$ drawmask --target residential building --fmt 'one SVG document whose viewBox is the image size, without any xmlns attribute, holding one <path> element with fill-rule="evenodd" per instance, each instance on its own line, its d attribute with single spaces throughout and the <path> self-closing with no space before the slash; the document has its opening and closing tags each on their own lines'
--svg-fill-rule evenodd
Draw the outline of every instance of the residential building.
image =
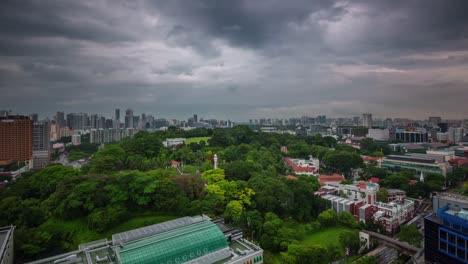
<svg viewBox="0 0 468 264">
<path fill-rule="evenodd" d="M 70 137 L 72 137 L 72 144 L 75 145 L 81 145 L 81 135 L 79 134 L 74 134 Z"/>
<path fill-rule="evenodd" d="M 2 135 L 0 138 L 0 160 L 10 160 L 18 162 L 25 161 L 29 162 L 32 158 L 33 134 L 33 125 L 32 121 L 29 117 L 23 116 L 5 116 L 0 118 L 0 135 Z"/>
<path fill-rule="evenodd" d="M 432 264 L 439 263 L 446 263 L 457 264 L 468 263 L 468 200 L 466 197 L 450 194 L 441 193 L 433 197 L 433 213 L 424 218 L 424 254 L 426 263 Z"/>
<path fill-rule="evenodd" d="M 394 202 L 392 201 L 403 202 L 406 198 L 406 192 L 402 190 L 396 189 L 388 189 L 387 191 L 388 195 L 387 198 L 387 202 Z"/>
<path fill-rule="evenodd" d="M 112 235 L 112 241 L 104 239 L 80 245 L 78 250 L 69 253 L 63 254 L 32 262 L 30 264 L 80 263 L 85 264 L 108 264 L 112 263 L 119 264 L 135 263 L 144 264 L 148 263 L 157 264 L 180 263 L 203 264 L 225 263 L 230 264 L 263 264 L 263 249 L 244 238 L 241 229 L 234 229 L 226 225 L 222 219 L 212 219 L 204 215 L 203 216 L 185 217 Z"/>
<path fill-rule="evenodd" d="M 401 171 L 402 169 L 413 170 L 417 173 L 421 172 L 425 174 L 440 174 L 446 176 L 449 171 L 450 173 L 452 169 L 448 162 L 444 162 L 440 163 L 436 160 L 431 158 L 411 156 L 389 155 L 385 156 L 379 164 L 379 167 L 384 168 L 390 171 Z"/>
<path fill-rule="evenodd" d="M 14 241 L 13 239 L 15 226 L 6 226 L 8 227 L 4 227 L 0 228 L 0 264 L 13 264 L 14 262 Z"/>
</svg>

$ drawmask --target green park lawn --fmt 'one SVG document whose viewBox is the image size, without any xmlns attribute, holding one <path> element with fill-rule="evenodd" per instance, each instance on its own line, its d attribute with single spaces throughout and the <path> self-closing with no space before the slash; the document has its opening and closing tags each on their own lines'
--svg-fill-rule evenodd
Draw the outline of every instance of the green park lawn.
<svg viewBox="0 0 468 264">
<path fill-rule="evenodd" d="M 205 141 L 206 144 L 208 144 L 208 140 L 212 137 L 195 137 L 191 138 L 187 138 L 185 142 L 186 145 L 187 143 L 187 145 L 191 143 L 200 143 L 201 141 Z"/>
<path fill-rule="evenodd" d="M 82 218 L 66 221 L 53 218 L 46 221 L 41 227 L 51 233 L 58 234 L 62 236 L 66 236 L 69 244 L 63 245 L 66 248 L 70 250 L 76 250 L 79 244 L 90 242 L 92 241 L 106 238 L 110 240 L 113 234 L 130 230 L 149 225 L 171 220 L 177 218 L 176 216 L 157 215 L 145 214 L 143 215 L 137 215 L 118 225 L 102 233 L 90 230 L 88 228 L 86 219 Z"/>
<path fill-rule="evenodd" d="M 318 232 L 316 232 L 306 236 L 307 237 L 303 240 L 298 242 L 298 244 L 305 245 L 314 245 L 318 244 L 326 246 L 326 245 L 330 244 L 334 245 L 341 246 L 340 242 L 339 241 L 339 234 L 344 231 L 353 230 L 349 228 L 341 226 L 336 226 L 338 227 L 329 227 L 325 229 Z M 343 251 L 344 253 L 344 248 Z"/>
<path fill-rule="evenodd" d="M 342 226 L 338 226 L 336 227 L 328 227 L 320 231 L 307 234 L 304 239 L 292 243 L 294 244 L 305 245 L 305 246 L 320 245 L 326 246 L 331 244 L 339 247 L 344 256 L 345 250 L 341 245 L 339 241 L 339 234 L 344 231 L 352 230 L 351 228 Z M 265 255 L 265 260 L 270 261 L 267 263 L 277 264 L 281 264 L 280 254 L 274 254 L 266 250 Z"/>
</svg>

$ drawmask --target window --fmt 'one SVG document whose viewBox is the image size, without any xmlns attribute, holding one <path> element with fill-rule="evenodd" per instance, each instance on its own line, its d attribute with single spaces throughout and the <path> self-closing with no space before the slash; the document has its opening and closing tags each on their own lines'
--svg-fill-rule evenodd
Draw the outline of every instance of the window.
<svg viewBox="0 0 468 264">
<path fill-rule="evenodd" d="M 439 248 L 444 251 L 446 252 L 447 250 L 447 244 L 444 242 L 440 241 L 440 243 Z"/>
<path fill-rule="evenodd" d="M 455 255 L 456 251 L 455 252 L 455 247 L 450 245 L 448 247 L 448 253 L 453 254 L 451 255 Z"/>
<path fill-rule="evenodd" d="M 456 241 L 455 243 L 456 239 L 455 235 L 451 234 L 449 234 L 448 241 L 454 244 L 456 243 Z"/>
</svg>

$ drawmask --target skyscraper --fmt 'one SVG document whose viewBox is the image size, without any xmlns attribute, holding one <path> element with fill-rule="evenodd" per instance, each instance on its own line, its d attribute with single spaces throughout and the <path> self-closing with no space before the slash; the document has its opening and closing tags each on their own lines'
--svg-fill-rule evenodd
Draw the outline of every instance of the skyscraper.
<svg viewBox="0 0 468 264">
<path fill-rule="evenodd" d="M 5 116 L 0 118 L 0 135 L 2 135 L 0 138 L 0 160 L 25 161 L 30 161 L 32 157 L 32 142 L 33 128 L 32 121 L 29 117 L 23 116 Z"/>
<path fill-rule="evenodd" d="M 362 124 L 364 127 L 371 128 L 372 126 L 372 114 L 368 113 L 364 113 L 362 116 Z"/>
<path fill-rule="evenodd" d="M 49 164 L 50 158 L 50 125 L 48 121 L 43 121 L 39 122 L 33 122 L 33 143 L 32 147 L 33 153 L 32 151 L 33 157 L 33 165 L 34 169 L 39 169 L 43 168 Z"/>
<path fill-rule="evenodd" d="M 120 121 L 120 110 L 121 109 L 117 108 L 115 110 L 115 118 L 114 116 L 115 120 Z"/>
<path fill-rule="evenodd" d="M 125 121 L 125 128 L 132 128 L 134 127 L 134 123 L 132 122 L 134 122 L 133 111 L 132 109 L 128 109 L 126 110 Z"/>
<path fill-rule="evenodd" d="M 56 114 L 56 123 L 59 128 L 65 127 L 66 126 L 66 122 L 64 112 L 62 112 L 58 111 Z"/>
<path fill-rule="evenodd" d="M 71 114 L 67 114 L 67 125 L 70 129 L 77 130 L 83 130 L 89 127 L 89 123 L 88 116 L 86 113 L 69 113 Z"/>
<path fill-rule="evenodd" d="M 195 123 L 199 122 L 198 121 L 198 117 L 197 114 L 194 114 L 193 118 Z"/>
</svg>

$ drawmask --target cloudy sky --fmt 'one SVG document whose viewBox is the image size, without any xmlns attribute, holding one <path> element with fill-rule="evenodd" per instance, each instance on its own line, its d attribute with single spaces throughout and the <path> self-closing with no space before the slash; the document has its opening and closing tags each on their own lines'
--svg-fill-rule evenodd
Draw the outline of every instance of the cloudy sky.
<svg viewBox="0 0 468 264">
<path fill-rule="evenodd" d="M 355 0 L 351 1 L 305 0 L 197 0 L 143 1 L 103 0 L 57 1 L 41 0 L 2 0 L 0 4 L 0 109 L 8 109 L 25 114 L 32 112 L 52 116 L 55 111 L 99 113 L 111 116 L 114 108 L 133 108 L 136 113 L 146 112 L 159 117 L 186 118 L 194 113 L 203 117 L 228 118 L 239 121 L 259 117 L 286 117 L 307 115 L 352 116 L 368 111 L 379 117 L 402 117 L 425 118 L 433 114 L 455 119 L 468 116 L 468 0 L 445 1 L 441 0 Z"/>
</svg>

